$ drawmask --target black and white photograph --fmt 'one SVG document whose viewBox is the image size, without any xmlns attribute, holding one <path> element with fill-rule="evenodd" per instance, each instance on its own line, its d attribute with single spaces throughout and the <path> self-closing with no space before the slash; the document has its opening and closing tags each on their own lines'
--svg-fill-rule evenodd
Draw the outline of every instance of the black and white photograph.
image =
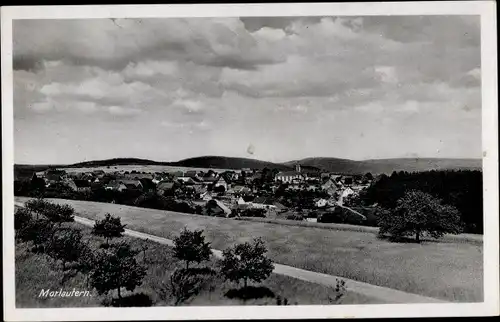
<svg viewBox="0 0 500 322">
<path fill-rule="evenodd" d="M 379 4 L 324 4 L 103 6 L 2 8 L 3 223 L 5 302 L 9 320 L 105 320 L 112 317 L 151 319 L 259 318 L 498 315 L 498 189 L 496 41 L 494 2 L 473 1 L 454 3 Z M 61 313 L 60 309 L 75 309 L 75 314 Z"/>
</svg>

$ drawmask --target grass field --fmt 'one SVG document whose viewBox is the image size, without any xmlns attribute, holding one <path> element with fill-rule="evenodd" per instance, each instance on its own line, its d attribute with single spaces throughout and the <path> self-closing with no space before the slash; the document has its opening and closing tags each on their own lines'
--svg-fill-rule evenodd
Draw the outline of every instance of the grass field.
<svg viewBox="0 0 500 322">
<path fill-rule="evenodd" d="M 262 237 L 268 245 L 270 258 L 275 262 L 313 271 L 335 275 L 377 285 L 456 302 L 475 302 L 483 300 L 483 266 L 482 245 L 477 244 L 442 242 L 427 242 L 415 244 L 391 243 L 377 238 L 375 234 L 363 232 L 336 231 L 314 228 L 289 226 L 258 222 L 240 221 L 229 219 L 190 215 L 111 204 L 78 201 L 60 200 L 59 202 L 72 204 L 80 215 L 91 219 L 102 218 L 106 212 L 119 215 L 128 228 L 172 239 L 183 228 L 202 229 L 214 248 L 222 249 L 235 243 L 249 240 L 253 237 Z"/>
<path fill-rule="evenodd" d="M 74 275 L 69 271 L 65 273 L 61 270 L 61 265 L 46 255 L 29 252 L 27 244 L 16 244 L 16 307 L 21 308 L 50 307 L 91 307 L 102 306 L 104 302 L 109 302 L 116 292 L 99 296 L 96 291 L 91 292 L 92 297 L 73 297 L 45 298 L 39 296 L 41 289 L 64 290 L 88 290 L 85 278 L 81 273 Z M 137 257 L 138 261 L 148 266 L 147 274 L 142 285 L 137 288 L 134 293 L 143 293 L 149 295 L 154 306 L 162 306 L 173 305 L 173 300 L 160 296 L 160 287 L 169 277 L 173 270 L 184 265 L 173 257 L 173 253 L 170 247 L 145 240 L 140 240 L 129 237 L 122 237 L 136 247 L 147 244 L 146 261 L 142 252 Z M 306 282 L 278 275 L 272 274 L 270 278 L 261 284 L 277 296 L 286 297 L 290 304 L 330 304 L 329 297 L 335 294 L 334 290 L 320 285 Z M 226 292 L 237 287 L 234 283 L 226 282 L 218 274 L 198 295 L 188 301 L 183 305 L 276 305 L 276 299 L 273 297 L 245 300 L 225 297 Z M 381 302 L 347 291 L 344 297 L 340 300 L 339 304 L 372 304 Z M 104 240 L 91 236 L 89 227 L 73 222 L 71 226 L 78 227 L 96 248 Z M 206 265 L 214 268 L 218 265 L 214 259 Z"/>
</svg>

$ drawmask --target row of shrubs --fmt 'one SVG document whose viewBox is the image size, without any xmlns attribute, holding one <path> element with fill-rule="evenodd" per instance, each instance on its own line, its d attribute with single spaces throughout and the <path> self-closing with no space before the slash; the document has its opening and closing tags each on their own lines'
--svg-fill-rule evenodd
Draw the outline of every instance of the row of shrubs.
<svg viewBox="0 0 500 322">
<path fill-rule="evenodd" d="M 139 286 L 146 275 L 145 247 L 142 265 L 135 258 L 142 250 L 133 248 L 124 241 L 110 243 L 113 239 L 122 237 L 125 230 L 120 218 L 106 214 L 104 219 L 96 221 L 90 234 L 104 238 L 103 243 L 95 250 L 90 243 L 84 241 L 82 231 L 64 223 L 74 222 L 74 210 L 71 206 L 54 204 L 42 199 L 32 199 L 25 203 L 25 207 L 16 209 L 15 217 L 15 231 L 16 241 L 29 244 L 32 252 L 45 254 L 62 264 L 62 270 L 74 269 L 85 275 L 87 285 L 92 287 L 101 295 L 115 290 L 118 298 L 112 300 L 111 305 L 118 306 L 139 306 L 152 305 L 148 295 L 142 294 L 135 296 L 122 297 L 122 288 L 132 292 Z M 266 255 L 267 250 L 262 239 L 257 238 L 250 242 L 235 245 L 224 250 L 222 259 L 218 263 L 218 271 L 208 267 L 202 267 L 198 265 L 211 259 L 210 243 L 205 241 L 202 230 L 192 231 L 185 229 L 174 240 L 174 257 L 184 262 L 186 266 L 176 270 L 171 274 L 169 281 L 159 286 L 158 294 L 162 299 L 172 301 L 176 306 L 183 303 L 197 294 L 205 287 L 211 276 L 219 275 L 230 281 L 245 284 L 239 297 L 245 299 L 245 292 L 248 288 L 248 280 L 258 283 L 268 278 L 275 267 L 272 262 Z M 286 305 L 288 300 L 276 298 L 277 305 Z M 192 263 L 197 263 L 197 267 L 191 267 Z"/>
</svg>

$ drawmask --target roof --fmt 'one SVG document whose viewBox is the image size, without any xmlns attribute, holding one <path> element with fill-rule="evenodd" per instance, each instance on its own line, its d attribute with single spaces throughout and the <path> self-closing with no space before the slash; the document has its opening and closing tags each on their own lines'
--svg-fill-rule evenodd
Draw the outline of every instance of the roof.
<svg viewBox="0 0 500 322">
<path fill-rule="evenodd" d="M 77 188 L 81 188 L 90 187 L 90 183 L 86 180 L 82 180 L 77 179 L 73 180 L 73 181 L 77 187 Z"/>
<path fill-rule="evenodd" d="M 257 197 L 251 202 L 255 203 L 271 205 L 273 205 L 274 200 L 273 202 L 272 198 L 268 197 L 261 196 Z"/>
<path fill-rule="evenodd" d="M 296 171 L 286 171 L 282 172 L 279 172 L 276 176 L 276 177 L 287 176 L 302 176 L 302 174 Z"/>
<path fill-rule="evenodd" d="M 142 186 L 142 183 L 138 180 L 132 179 L 134 180 L 126 179 L 123 179 L 119 180 L 119 182 L 124 184 L 128 187 L 130 185 L 134 186 L 135 187 Z"/>
<path fill-rule="evenodd" d="M 157 189 L 160 190 L 165 190 L 172 189 L 174 185 L 174 183 L 172 182 L 160 182 L 159 184 L 158 182 Z"/>
<path fill-rule="evenodd" d="M 218 178 L 212 177 L 203 177 L 203 181 L 205 182 L 209 182 L 212 183 L 218 181 Z"/>
</svg>

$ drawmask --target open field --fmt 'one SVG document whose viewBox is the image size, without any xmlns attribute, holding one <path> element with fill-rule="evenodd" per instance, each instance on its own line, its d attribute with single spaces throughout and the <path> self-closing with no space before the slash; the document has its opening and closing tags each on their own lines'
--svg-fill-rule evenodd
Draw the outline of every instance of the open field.
<svg viewBox="0 0 500 322">
<path fill-rule="evenodd" d="M 367 233 L 378 234 L 379 228 L 377 227 L 353 225 L 348 224 L 332 223 L 311 222 L 303 221 L 291 220 L 276 218 L 246 217 L 241 217 L 236 220 L 246 221 L 250 221 L 267 223 L 291 226 L 316 228 L 339 231 L 365 232 Z M 471 234 L 464 234 L 454 235 L 448 234 L 439 239 L 439 242 L 466 243 L 472 243 L 482 245 L 483 241 L 483 235 Z M 432 242 L 436 242 L 423 236 L 422 240 Z"/>
<path fill-rule="evenodd" d="M 222 249 L 235 243 L 249 240 L 253 237 L 262 237 L 269 247 L 269 256 L 275 262 L 317 272 L 335 275 L 377 285 L 450 301 L 463 302 L 483 301 L 483 270 L 482 245 L 465 243 L 437 242 L 425 242 L 421 244 L 412 244 L 392 243 L 378 239 L 374 233 L 346 231 L 336 231 L 307 227 L 300 227 L 191 215 L 112 204 L 64 200 L 58 202 L 71 204 L 80 216 L 92 219 L 101 218 L 107 212 L 120 216 L 128 228 L 172 239 L 184 226 L 193 229 L 204 229 L 208 240 L 214 248 Z"/>
<path fill-rule="evenodd" d="M 71 297 L 49 298 L 38 297 L 42 289 L 87 290 L 85 277 L 79 273 L 73 276 L 68 272 L 63 274 L 60 265 L 46 255 L 29 253 L 27 244 L 16 244 L 16 306 L 20 308 L 45 307 L 94 307 L 110 301 L 115 292 L 99 296 L 95 291 L 91 293 L 92 297 Z M 134 293 L 143 293 L 150 296 L 153 305 L 158 306 L 172 305 L 171 299 L 160 296 L 160 287 L 164 281 L 167 282 L 170 275 L 174 270 L 185 265 L 173 257 L 173 253 L 170 247 L 150 241 L 127 237 L 122 238 L 136 247 L 147 245 L 146 257 L 147 273 L 142 285 L 137 288 Z M 266 287 L 270 293 L 283 298 L 287 298 L 290 304 L 330 304 L 329 297 L 335 294 L 333 289 L 317 284 L 306 282 L 280 275 L 272 274 L 269 279 L 258 285 Z M 276 297 L 265 297 L 257 299 L 242 300 L 225 296 L 226 292 L 238 287 L 233 283 L 226 282 L 218 275 L 210 280 L 210 284 L 197 295 L 183 305 L 276 305 Z M 382 302 L 347 291 L 344 297 L 340 300 L 338 304 L 373 304 Z M 96 248 L 104 240 L 90 235 L 90 228 L 78 223 L 72 223 L 71 226 L 78 227 Z M 140 263 L 144 263 L 144 256 L 142 252 L 136 256 Z M 215 269 L 218 263 L 213 259 L 207 265 Z M 63 281 L 65 274 L 68 278 Z"/>
</svg>

